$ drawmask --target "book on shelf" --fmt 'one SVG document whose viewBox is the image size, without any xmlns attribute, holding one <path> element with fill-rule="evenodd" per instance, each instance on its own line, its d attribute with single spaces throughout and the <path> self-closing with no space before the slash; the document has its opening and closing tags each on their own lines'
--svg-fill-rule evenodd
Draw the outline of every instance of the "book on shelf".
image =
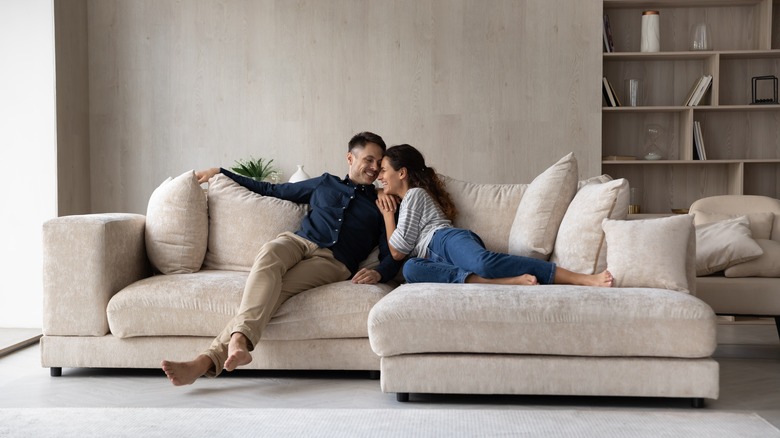
<svg viewBox="0 0 780 438">
<path fill-rule="evenodd" d="M 611 28 L 608 15 L 605 14 L 604 17 L 603 29 L 604 51 L 608 53 L 614 52 L 614 45 L 611 32 Z"/>
<path fill-rule="evenodd" d="M 701 101 L 708 90 L 712 82 L 712 75 L 702 75 L 696 82 L 693 87 L 692 87 L 684 104 L 684 106 L 697 106 Z"/>
<path fill-rule="evenodd" d="M 703 139 L 700 122 L 698 121 L 694 121 L 694 159 L 699 160 L 706 160 L 706 150 L 704 144 Z"/>
<path fill-rule="evenodd" d="M 620 161 L 637 160 L 637 156 L 627 155 L 607 155 L 602 157 L 603 162 L 604 161 Z"/>
<path fill-rule="evenodd" d="M 603 84 L 603 93 L 606 103 L 610 107 L 617 107 L 622 106 L 617 95 L 614 90 L 614 89 L 609 81 L 605 76 L 602 80 Z"/>
</svg>

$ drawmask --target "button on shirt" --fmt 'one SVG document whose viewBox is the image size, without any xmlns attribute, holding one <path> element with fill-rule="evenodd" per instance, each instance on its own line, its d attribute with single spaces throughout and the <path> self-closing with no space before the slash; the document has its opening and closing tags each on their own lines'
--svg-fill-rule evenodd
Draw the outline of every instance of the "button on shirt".
<svg viewBox="0 0 780 438">
<path fill-rule="evenodd" d="M 374 186 L 357 184 L 346 178 L 342 179 L 327 173 L 318 177 L 295 183 L 272 184 L 267 182 L 260 182 L 233 173 L 223 168 L 220 172 L 254 193 L 309 205 L 309 211 L 296 234 L 332 251 L 335 258 L 344 264 L 353 275 L 357 272 L 359 264 L 378 246 L 380 263 L 375 269 L 381 274 L 381 281 L 386 282 L 393 278 L 403 263 L 393 259 L 388 248 L 384 222 L 381 214 L 376 205 L 377 194 Z"/>
</svg>

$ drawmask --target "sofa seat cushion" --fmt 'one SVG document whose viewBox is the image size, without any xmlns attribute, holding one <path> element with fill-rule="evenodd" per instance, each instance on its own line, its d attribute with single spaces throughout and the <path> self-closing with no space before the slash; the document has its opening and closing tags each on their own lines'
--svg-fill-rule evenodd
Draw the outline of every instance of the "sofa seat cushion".
<svg viewBox="0 0 780 438">
<path fill-rule="evenodd" d="M 142 336 L 200 336 L 213 337 L 218 335 L 238 310 L 248 272 L 203 270 L 197 273 L 153 276 L 134 283 L 119 292 L 109 301 L 107 313 L 110 330 L 113 335 L 122 338 Z M 262 340 L 298 340 L 367 337 L 366 320 L 371 307 L 393 288 L 385 284 L 369 285 L 358 285 L 345 281 L 315 288 L 297 295 L 283 303 L 269 323 L 262 336 Z"/>
<path fill-rule="evenodd" d="M 371 311 L 368 322 L 369 337 L 373 350 L 382 357 L 418 353 L 474 353 L 588 356 L 637 356 L 691 358 L 710 357 L 716 346 L 716 321 L 712 308 L 693 296 L 663 289 L 641 288 L 603 288 L 559 285 L 515 286 L 416 283 L 401 286 L 379 302 Z"/>
</svg>

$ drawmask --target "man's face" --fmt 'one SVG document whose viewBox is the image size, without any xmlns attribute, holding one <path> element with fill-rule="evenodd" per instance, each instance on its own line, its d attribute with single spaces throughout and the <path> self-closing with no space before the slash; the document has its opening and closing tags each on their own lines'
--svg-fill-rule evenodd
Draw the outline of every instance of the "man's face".
<svg viewBox="0 0 780 438">
<path fill-rule="evenodd" d="M 347 158 L 349 166 L 349 177 L 354 183 L 361 184 L 372 184 L 376 179 L 378 175 L 380 162 L 383 156 L 383 150 L 378 144 L 368 142 L 363 148 L 358 147 L 354 148 L 347 154 Z"/>
</svg>

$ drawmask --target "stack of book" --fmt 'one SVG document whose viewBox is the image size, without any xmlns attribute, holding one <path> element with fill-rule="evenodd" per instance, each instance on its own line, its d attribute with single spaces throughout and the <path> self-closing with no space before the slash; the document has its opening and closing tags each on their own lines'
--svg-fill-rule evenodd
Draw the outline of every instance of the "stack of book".
<svg viewBox="0 0 780 438">
<path fill-rule="evenodd" d="M 690 90 L 683 105 L 684 106 L 697 106 L 701 101 L 704 96 L 708 90 L 712 82 L 712 75 L 702 75 L 693 85 Z"/>
</svg>

